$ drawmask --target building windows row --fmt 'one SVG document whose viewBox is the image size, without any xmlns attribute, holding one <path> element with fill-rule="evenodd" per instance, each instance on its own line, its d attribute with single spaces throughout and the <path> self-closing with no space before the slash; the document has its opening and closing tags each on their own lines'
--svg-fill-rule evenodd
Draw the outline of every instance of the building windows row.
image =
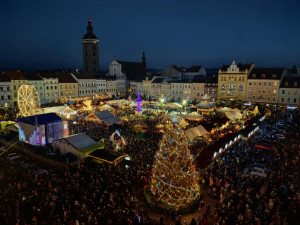
<svg viewBox="0 0 300 225">
<path fill-rule="evenodd" d="M 0 91 L 10 91 L 10 87 L 8 86 L 6 87 L 0 87 Z"/>
<path fill-rule="evenodd" d="M 297 95 L 298 94 L 298 90 L 294 90 L 294 94 L 292 90 L 290 90 L 286 92 L 288 93 L 286 94 L 292 94 Z M 282 94 L 285 94 L 285 90 L 282 90 Z"/>
<path fill-rule="evenodd" d="M 7 95 L 7 100 L 10 100 L 11 98 L 11 96 L 9 95 Z M 1 96 L 1 100 L 5 100 L 5 96 Z"/>
<path fill-rule="evenodd" d="M 292 103 L 291 100 L 291 98 L 287 98 L 286 101 L 288 103 Z M 295 98 L 293 98 L 293 103 L 297 103 L 297 99 Z M 285 102 L 285 98 L 281 98 L 281 102 Z"/>
</svg>

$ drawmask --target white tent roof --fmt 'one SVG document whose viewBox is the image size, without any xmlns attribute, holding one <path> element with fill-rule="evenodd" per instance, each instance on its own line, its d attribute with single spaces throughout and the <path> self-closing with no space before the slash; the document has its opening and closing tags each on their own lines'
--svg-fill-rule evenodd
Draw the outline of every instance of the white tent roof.
<svg viewBox="0 0 300 225">
<path fill-rule="evenodd" d="M 202 100 L 209 100 L 210 98 L 208 94 L 206 93 L 202 98 Z"/>
<path fill-rule="evenodd" d="M 177 115 L 175 116 L 167 115 L 163 118 L 163 122 L 169 120 L 172 122 L 178 123 L 181 128 L 183 128 L 187 126 L 188 125 L 190 124 L 183 118 L 181 117 L 183 116 Z"/>
<path fill-rule="evenodd" d="M 101 112 L 102 111 L 111 110 L 114 108 L 112 107 L 107 104 L 106 104 L 100 107 Z"/>
<path fill-rule="evenodd" d="M 105 103 L 111 106 L 119 106 L 124 104 L 122 103 L 126 101 L 123 99 L 119 100 L 114 100 L 106 101 Z"/>
<path fill-rule="evenodd" d="M 196 107 L 203 108 L 211 108 L 215 107 L 215 104 L 213 103 L 205 102 L 201 102 L 197 104 Z"/>
<path fill-rule="evenodd" d="M 225 107 L 221 108 L 216 110 L 219 112 L 227 112 L 234 111 L 232 109 Z"/>
<path fill-rule="evenodd" d="M 241 111 L 228 111 L 230 112 L 225 112 L 226 117 L 230 120 L 236 120 L 241 119 L 243 115 L 239 112 Z"/>
<path fill-rule="evenodd" d="M 136 107 L 138 105 L 134 102 L 131 102 L 129 106 L 132 107 Z"/>
<path fill-rule="evenodd" d="M 168 106 L 173 107 L 180 108 L 183 106 L 181 104 L 174 102 L 170 102 L 172 103 L 167 103 Z"/>
<path fill-rule="evenodd" d="M 185 132 L 185 134 L 189 139 L 193 141 L 195 137 L 202 136 L 208 133 L 208 131 L 201 125 L 197 126 L 193 128 L 189 129 Z"/>
<path fill-rule="evenodd" d="M 204 117 L 197 112 L 192 112 L 185 116 L 186 119 L 195 120 L 199 120 L 203 118 Z"/>
</svg>

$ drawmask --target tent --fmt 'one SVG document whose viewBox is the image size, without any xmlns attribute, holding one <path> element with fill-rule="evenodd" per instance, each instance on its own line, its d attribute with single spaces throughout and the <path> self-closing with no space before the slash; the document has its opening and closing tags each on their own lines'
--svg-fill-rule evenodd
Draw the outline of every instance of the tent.
<svg viewBox="0 0 300 225">
<path fill-rule="evenodd" d="M 206 93 L 202 98 L 202 100 L 210 100 L 210 98 L 208 94 Z"/>
<path fill-rule="evenodd" d="M 105 103 L 111 106 L 122 106 L 123 104 L 126 100 L 125 99 L 121 99 L 119 100 L 114 100 L 106 101 Z"/>
<path fill-rule="evenodd" d="M 178 123 L 178 125 L 182 128 L 184 128 L 188 125 L 190 124 L 181 116 L 177 115 L 176 116 L 166 115 L 163 119 L 163 120 L 161 121 L 166 122 Z"/>
<path fill-rule="evenodd" d="M 72 115 L 75 115 L 76 113 L 76 111 L 71 109 L 70 107 L 67 107 L 59 113 L 63 116 L 64 116 L 68 118 Z"/>
<path fill-rule="evenodd" d="M 215 106 L 215 104 L 213 103 L 205 102 L 201 102 L 197 104 L 196 107 L 203 108 L 208 108 L 208 109 L 216 107 Z"/>
<path fill-rule="evenodd" d="M 189 129 L 186 132 L 185 130 L 185 134 L 190 141 L 192 141 L 197 137 L 203 136 L 208 133 L 209 133 L 202 125 L 198 125 L 200 126 L 197 126 L 193 128 Z"/>
<path fill-rule="evenodd" d="M 231 108 L 223 107 L 216 110 L 219 112 L 228 112 L 233 110 Z"/>
<path fill-rule="evenodd" d="M 228 111 L 230 112 L 225 112 L 226 117 L 230 120 L 234 121 L 235 120 L 242 119 L 243 116 L 244 115 L 239 112 L 241 111 Z"/>
<path fill-rule="evenodd" d="M 106 104 L 100 107 L 100 111 L 103 111 L 111 110 L 115 109 L 107 104 Z"/>
<path fill-rule="evenodd" d="M 174 103 L 169 102 L 171 103 L 167 103 L 167 106 L 177 108 L 182 108 L 182 105 L 178 103 L 174 102 Z"/>
<path fill-rule="evenodd" d="M 131 107 L 136 107 L 138 105 L 134 102 L 132 102 L 128 105 Z"/>
<path fill-rule="evenodd" d="M 121 122 L 121 119 L 117 117 L 114 116 L 111 112 L 107 111 L 99 111 L 101 112 L 91 113 L 90 113 L 85 119 L 89 121 L 96 121 L 100 122 L 102 121 L 106 123 L 108 125 L 113 125 L 113 124 Z"/>
<path fill-rule="evenodd" d="M 203 119 L 203 116 L 201 115 L 197 112 L 192 112 L 185 116 L 185 119 L 194 120 L 199 120 Z"/>
</svg>

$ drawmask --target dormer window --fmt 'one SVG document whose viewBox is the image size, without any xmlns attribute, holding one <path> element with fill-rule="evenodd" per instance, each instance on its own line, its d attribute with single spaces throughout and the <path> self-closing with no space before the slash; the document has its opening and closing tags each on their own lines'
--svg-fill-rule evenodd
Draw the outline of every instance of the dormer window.
<svg viewBox="0 0 300 225">
<path fill-rule="evenodd" d="M 265 78 L 265 74 L 262 74 L 262 78 Z"/>
<path fill-rule="evenodd" d="M 276 78 L 276 74 L 272 74 L 272 78 L 276 79 L 274 78 Z"/>
<path fill-rule="evenodd" d="M 252 78 L 256 78 L 256 74 L 252 74 Z"/>
<path fill-rule="evenodd" d="M 285 82 L 285 86 L 288 86 L 288 82 Z"/>
<path fill-rule="evenodd" d="M 297 85 L 297 82 L 294 82 L 294 87 L 297 87 L 298 83 Z"/>
</svg>

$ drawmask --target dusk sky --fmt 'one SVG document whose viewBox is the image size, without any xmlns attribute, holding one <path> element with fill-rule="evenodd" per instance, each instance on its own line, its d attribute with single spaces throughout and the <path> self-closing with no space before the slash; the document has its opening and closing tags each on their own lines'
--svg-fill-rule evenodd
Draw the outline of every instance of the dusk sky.
<svg viewBox="0 0 300 225">
<path fill-rule="evenodd" d="M 207 1 L 195 0 L 127 0 L 104 1 L 100 0 L 53 0 L 49 1 L 25 0 L 1 0 L 0 15 L 0 69 L 25 69 L 82 68 L 82 38 L 86 31 L 88 19 L 91 19 L 95 34 L 99 40 L 100 69 L 107 69 L 109 64 L 114 58 L 125 61 L 141 61 L 143 48 L 145 50 L 148 68 L 162 69 L 171 64 L 177 64 L 181 66 L 202 65 L 206 68 L 220 68 L 222 63 L 229 64 L 234 59 L 240 63 L 254 62 L 256 66 L 277 67 L 290 67 L 295 64 L 300 66 L 300 16 L 299 12 L 300 0 L 275 0 L 269 1 L 259 0 L 253 1 L 211 0 Z"/>
</svg>

